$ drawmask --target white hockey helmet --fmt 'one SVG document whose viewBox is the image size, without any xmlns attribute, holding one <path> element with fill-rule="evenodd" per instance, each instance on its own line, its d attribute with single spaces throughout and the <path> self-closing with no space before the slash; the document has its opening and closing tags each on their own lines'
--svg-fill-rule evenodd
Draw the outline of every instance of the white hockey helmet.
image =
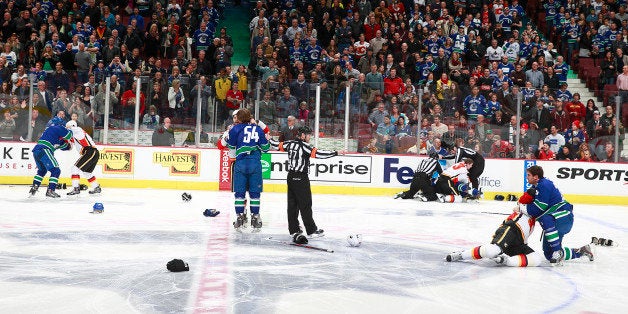
<svg viewBox="0 0 628 314">
<path fill-rule="evenodd" d="M 348 244 L 352 247 L 359 247 L 362 243 L 362 238 L 361 234 L 352 234 L 347 236 L 347 240 Z"/>
<path fill-rule="evenodd" d="M 67 122 L 65 126 L 66 126 L 67 129 L 70 129 L 74 127 L 77 127 L 77 125 L 76 121 L 72 120 L 71 120 Z"/>
<path fill-rule="evenodd" d="M 237 109 L 233 111 L 232 116 L 236 116 L 239 110 L 240 109 Z"/>
</svg>

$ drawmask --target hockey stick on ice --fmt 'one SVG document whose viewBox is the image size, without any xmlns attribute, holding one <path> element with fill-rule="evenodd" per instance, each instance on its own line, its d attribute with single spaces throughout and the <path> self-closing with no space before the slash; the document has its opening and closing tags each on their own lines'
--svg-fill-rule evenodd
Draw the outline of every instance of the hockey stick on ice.
<svg viewBox="0 0 628 314">
<path fill-rule="evenodd" d="M 291 242 L 281 241 L 282 240 L 273 239 L 272 237 L 268 237 L 267 240 L 278 243 L 301 247 L 303 248 L 315 250 L 322 251 L 330 253 L 334 253 L 334 250 L 330 250 L 330 249 L 313 246 L 306 244 L 299 244 Z"/>
</svg>

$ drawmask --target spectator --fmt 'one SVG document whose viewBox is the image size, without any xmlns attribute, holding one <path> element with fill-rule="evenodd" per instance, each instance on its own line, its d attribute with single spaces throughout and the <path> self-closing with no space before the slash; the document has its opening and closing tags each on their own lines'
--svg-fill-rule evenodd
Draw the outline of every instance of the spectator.
<svg viewBox="0 0 628 314">
<path fill-rule="evenodd" d="M 434 133 L 436 137 L 441 138 L 443 134 L 447 132 L 449 127 L 445 124 L 441 123 L 441 119 L 439 115 L 435 115 L 434 118 L 434 122 L 431 126 L 431 129 Z"/>
<path fill-rule="evenodd" d="M 541 99 L 536 99 L 536 107 L 530 110 L 528 113 L 527 121 L 531 124 L 535 124 L 540 132 L 544 133 L 543 136 L 547 135 L 551 125 L 552 121 L 551 114 L 544 104 Z"/>
<path fill-rule="evenodd" d="M 171 126 L 171 120 L 167 116 L 164 120 L 163 125 L 159 126 L 153 133 L 152 138 L 152 146 L 175 146 L 174 131 Z"/>
<path fill-rule="evenodd" d="M 294 116 L 290 115 L 286 118 L 286 120 L 287 124 L 281 128 L 279 138 L 279 142 L 283 142 L 296 139 L 298 135 L 298 130 L 299 128 L 296 122 L 297 122 L 296 118 Z"/>
<path fill-rule="evenodd" d="M 573 154 L 572 150 L 569 145 L 566 145 L 562 147 L 561 148 L 556 156 L 555 160 L 564 160 L 569 161 L 576 160 L 574 153 Z"/>
<path fill-rule="evenodd" d="M 607 126 L 605 125 L 604 124 L 600 117 L 600 112 L 597 110 L 593 112 L 593 119 L 587 122 L 586 127 L 586 131 L 589 138 L 593 139 L 598 137 L 604 135 Z"/>
<path fill-rule="evenodd" d="M 501 139 L 500 135 L 493 135 L 493 143 L 490 150 L 489 156 L 492 158 L 513 158 L 514 147 L 507 141 Z"/>
<path fill-rule="evenodd" d="M 532 67 L 530 70 L 526 71 L 526 81 L 527 81 L 531 82 L 533 87 L 536 88 L 541 88 L 544 84 L 544 80 L 543 73 L 538 69 L 540 65 L 536 62 L 532 62 Z"/>
<path fill-rule="evenodd" d="M 604 146 L 604 150 L 598 150 L 596 151 L 597 159 L 601 162 L 613 162 L 615 157 L 615 150 L 614 146 L 611 142 L 607 142 Z"/>
<path fill-rule="evenodd" d="M 376 131 L 376 135 L 378 138 L 378 143 L 382 143 L 385 153 L 388 154 L 392 153 L 393 147 L 393 142 L 392 140 L 394 136 L 394 126 L 391 122 L 390 115 L 385 115 L 383 121 L 383 122 L 378 125 Z"/>
<path fill-rule="evenodd" d="M 170 116 L 182 117 L 185 109 L 185 97 L 180 85 L 180 80 L 173 80 L 171 86 L 168 91 L 168 100 L 170 112 Z M 224 119 L 217 122 L 223 123 Z M 220 106 L 219 103 L 215 105 Z M 165 125 L 165 119 L 164 122 Z"/>
<path fill-rule="evenodd" d="M 16 128 L 16 123 L 9 110 L 4 111 L 2 122 L 1 120 L 0 123 L 0 140 L 6 141 L 10 141 L 13 140 L 13 135 Z"/>
<path fill-rule="evenodd" d="M 548 143 L 543 143 L 540 150 L 539 149 L 538 158 L 540 160 L 553 160 L 555 159 L 555 155 L 553 151 L 551 151 Z"/>
<path fill-rule="evenodd" d="M 226 97 L 226 108 L 229 112 L 229 116 L 232 116 L 233 111 L 241 108 L 244 104 L 244 96 L 238 87 L 238 82 L 233 82 L 231 89 L 227 92 Z"/>
<path fill-rule="evenodd" d="M 622 73 L 617 76 L 616 83 L 617 87 L 619 91 L 620 100 L 622 104 L 628 102 L 628 65 L 624 65 L 622 69 Z"/>
<path fill-rule="evenodd" d="M 154 129 L 159 126 L 160 122 L 160 117 L 157 113 L 157 111 L 156 106 L 152 105 L 151 105 L 148 112 L 143 116 L 142 122 L 143 126 L 147 129 Z"/>
<path fill-rule="evenodd" d="M 558 153 L 558 152 L 560 148 L 561 147 L 565 145 L 565 139 L 563 135 L 559 133 L 557 128 L 554 124 L 550 128 L 550 134 L 545 137 L 544 142 L 545 143 L 549 144 L 550 148 L 550 149 L 554 154 Z"/>
</svg>

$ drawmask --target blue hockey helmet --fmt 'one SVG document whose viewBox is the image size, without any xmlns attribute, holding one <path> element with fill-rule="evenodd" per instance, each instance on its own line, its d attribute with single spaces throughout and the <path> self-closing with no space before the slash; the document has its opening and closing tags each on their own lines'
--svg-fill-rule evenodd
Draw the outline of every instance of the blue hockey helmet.
<svg viewBox="0 0 628 314">
<path fill-rule="evenodd" d="M 104 205 L 102 203 L 98 202 L 93 205 L 93 210 L 96 211 L 103 211 L 104 209 Z"/>
</svg>

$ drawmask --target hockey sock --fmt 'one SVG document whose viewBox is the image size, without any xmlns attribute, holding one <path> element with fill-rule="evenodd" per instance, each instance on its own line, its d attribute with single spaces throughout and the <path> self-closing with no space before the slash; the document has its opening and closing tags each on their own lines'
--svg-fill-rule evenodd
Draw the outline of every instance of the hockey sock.
<svg viewBox="0 0 628 314">
<path fill-rule="evenodd" d="M 58 178 L 54 177 L 50 177 L 48 187 L 48 189 L 54 191 L 58 182 Z"/>
<path fill-rule="evenodd" d="M 564 247 L 563 246 L 564 256 L 564 260 L 568 260 L 573 259 L 580 258 L 582 254 L 581 254 L 575 249 Z"/>
<path fill-rule="evenodd" d="M 252 214 L 259 214 L 260 206 L 260 200 L 258 197 L 257 199 L 251 198 L 250 203 L 250 210 Z"/>
<path fill-rule="evenodd" d="M 502 251 L 500 247 L 494 244 L 487 244 L 480 246 L 474 247 L 473 249 L 462 252 L 462 258 L 468 260 L 472 260 L 470 259 L 476 260 L 484 258 L 490 258 L 498 256 Z"/>
<path fill-rule="evenodd" d="M 543 258 L 541 255 L 536 252 L 534 252 L 526 255 L 522 254 L 508 257 L 505 258 L 504 264 L 511 267 L 535 267 L 541 265 Z"/>
<path fill-rule="evenodd" d="M 555 227 L 550 227 L 545 230 L 544 234 L 545 240 L 553 250 L 558 250 L 560 247 L 561 243 L 558 231 Z"/>
<path fill-rule="evenodd" d="M 43 177 L 39 175 L 35 175 L 33 181 L 33 185 L 40 186 L 41 184 L 42 179 L 43 181 Z"/>
<path fill-rule="evenodd" d="M 76 174 L 72 174 L 71 178 L 72 180 L 72 187 L 74 188 L 78 188 L 79 186 L 80 179 L 80 175 Z"/>
<path fill-rule="evenodd" d="M 234 202 L 235 210 L 238 214 L 244 213 L 245 207 L 245 198 L 236 198 Z"/>
<path fill-rule="evenodd" d="M 91 177 L 87 177 L 89 178 L 87 179 L 90 184 L 92 188 L 95 188 L 99 186 L 99 185 L 96 180 L 96 177 L 91 174 L 90 173 Z"/>
</svg>

